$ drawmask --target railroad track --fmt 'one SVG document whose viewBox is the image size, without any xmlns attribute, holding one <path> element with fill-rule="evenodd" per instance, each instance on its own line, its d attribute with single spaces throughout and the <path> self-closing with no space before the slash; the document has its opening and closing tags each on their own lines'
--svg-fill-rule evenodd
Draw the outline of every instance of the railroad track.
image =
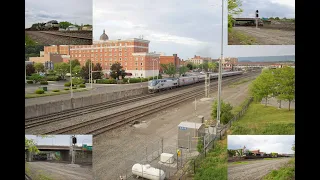
<svg viewBox="0 0 320 180">
<path fill-rule="evenodd" d="M 126 104 L 139 101 L 158 96 L 159 96 L 167 92 L 165 91 L 161 91 L 163 92 L 153 94 L 149 94 L 137 97 L 135 97 L 127 99 L 121 101 L 111 102 L 106 102 L 88 106 L 68 110 L 61 112 L 54 113 L 42 116 L 31 118 L 25 120 L 25 129 L 28 129 L 53 122 L 61 121 L 66 119 L 83 115 L 103 110 L 108 108 L 112 108 Z M 199 83 L 195 85 L 197 86 L 187 86 L 170 90 L 171 93 L 177 91 L 184 89 L 183 90 L 200 87 L 204 85 L 201 83 Z M 227 77 L 223 79 L 227 79 L 232 77 Z"/>
<path fill-rule="evenodd" d="M 204 94 L 205 93 L 197 88 L 193 90 L 182 94 L 174 95 L 167 98 L 162 99 L 145 104 L 141 106 L 136 107 L 125 110 L 122 115 L 116 114 L 112 114 L 76 124 L 55 130 L 44 133 L 46 134 L 62 134 L 71 133 L 92 134 L 93 136 L 97 136 L 105 132 L 116 128 L 145 116 L 149 115 L 158 111 L 172 106 Z M 236 76 L 235 78 L 225 80 L 223 86 L 229 85 L 230 83 L 235 82 L 242 78 L 252 76 L 252 74 L 245 76 L 239 76 L 241 77 Z M 108 124 L 105 124 L 107 120 Z M 216 89 L 217 87 L 213 88 Z"/>
<path fill-rule="evenodd" d="M 25 180 L 32 180 L 30 176 L 28 176 L 25 172 Z"/>
<path fill-rule="evenodd" d="M 49 34 L 59 36 L 71 38 L 82 39 L 88 40 L 92 40 L 92 37 L 90 38 L 82 36 L 78 36 L 72 35 L 61 33 L 46 31 L 38 31 L 42 33 Z"/>
</svg>

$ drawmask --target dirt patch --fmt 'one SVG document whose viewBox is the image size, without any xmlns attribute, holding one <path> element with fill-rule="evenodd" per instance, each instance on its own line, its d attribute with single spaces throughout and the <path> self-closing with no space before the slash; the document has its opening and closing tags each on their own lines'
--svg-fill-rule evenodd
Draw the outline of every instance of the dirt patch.
<svg viewBox="0 0 320 180">
<path fill-rule="evenodd" d="M 246 179 L 255 180 L 259 180 L 268 173 L 273 170 L 278 169 L 286 164 L 291 159 L 289 158 L 284 158 L 286 159 L 268 160 L 258 160 L 250 161 L 250 163 L 246 164 L 235 164 L 229 163 L 228 166 L 228 180 L 248 180 Z"/>
<path fill-rule="evenodd" d="M 43 162 L 28 162 L 27 165 L 29 169 L 30 175 L 32 179 L 37 179 L 34 177 L 44 176 L 48 178 L 55 179 L 75 180 L 73 179 L 81 180 L 93 180 L 93 177 L 92 166 L 70 166 L 69 164 L 63 163 Z"/>
<path fill-rule="evenodd" d="M 275 29 L 265 28 L 262 27 L 257 29 L 254 27 L 233 27 L 232 31 L 237 34 L 242 34 L 245 36 L 255 39 L 255 42 L 250 43 L 253 45 L 295 45 L 295 31 L 291 31 Z M 230 45 L 241 45 L 243 44 L 235 44 L 240 40 L 236 40 L 237 38 L 238 37 L 234 37 L 233 42 L 227 43 Z"/>
</svg>

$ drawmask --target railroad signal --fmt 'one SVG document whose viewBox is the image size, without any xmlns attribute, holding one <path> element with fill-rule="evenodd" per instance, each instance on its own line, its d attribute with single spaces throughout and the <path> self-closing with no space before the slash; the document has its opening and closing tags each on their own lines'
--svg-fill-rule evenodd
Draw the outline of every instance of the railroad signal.
<svg viewBox="0 0 320 180">
<path fill-rule="evenodd" d="M 75 144 L 77 143 L 77 140 L 75 136 L 73 136 L 72 139 L 72 143 Z"/>
<path fill-rule="evenodd" d="M 259 16 L 259 12 L 260 11 L 256 10 L 256 18 L 260 17 Z"/>
</svg>

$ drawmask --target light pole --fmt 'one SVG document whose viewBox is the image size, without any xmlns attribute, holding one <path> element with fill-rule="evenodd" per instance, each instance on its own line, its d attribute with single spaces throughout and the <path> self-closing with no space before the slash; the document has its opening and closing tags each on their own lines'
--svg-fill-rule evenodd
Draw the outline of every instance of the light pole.
<svg viewBox="0 0 320 180">
<path fill-rule="evenodd" d="M 222 74 L 221 70 L 222 72 L 222 67 L 223 51 L 223 34 L 224 28 L 223 24 L 224 24 L 223 20 L 224 14 L 224 0 L 222 0 L 222 21 L 221 38 L 221 58 L 219 60 L 219 67 L 218 84 L 218 98 L 217 115 L 217 126 L 221 125 L 220 124 L 220 113 L 221 111 L 220 112 L 221 106 L 221 94 Z"/>
<path fill-rule="evenodd" d="M 72 72 L 71 63 L 71 59 L 69 60 L 70 62 L 70 82 L 71 82 L 70 86 L 71 90 L 70 88 L 71 92 L 71 98 L 73 98 L 73 93 L 72 80 Z M 70 49 L 70 46 L 69 47 Z"/>
<path fill-rule="evenodd" d="M 93 82 L 92 71 L 93 67 L 91 66 L 93 65 L 90 60 L 90 66 L 91 64 L 90 68 L 91 67 L 90 73 L 91 71 L 91 91 L 92 89 L 92 82 L 93 84 L 92 80 Z"/>
</svg>

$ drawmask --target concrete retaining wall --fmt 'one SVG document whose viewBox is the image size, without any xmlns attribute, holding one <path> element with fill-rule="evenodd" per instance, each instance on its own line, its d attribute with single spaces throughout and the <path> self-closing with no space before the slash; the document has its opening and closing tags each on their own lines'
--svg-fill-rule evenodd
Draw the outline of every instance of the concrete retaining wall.
<svg viewBox="0 0 320 180">
<path fill-rule="evenodd" d="M 102 94 L 98 94 L 87 96 L 80 97 L 58 101 L 49 102 L 44 104 L 40 104 L 25 106 L 25 118 L 30 118 L 48 114 L 55 113 L 71 109 L 88 106 L 97 104 L 107 102 L 123 99 L 130 97 L 149 93 L 147 88 L 139 88 L 137 89 L 132 89 L 128 90 Z"/>
</svg>

